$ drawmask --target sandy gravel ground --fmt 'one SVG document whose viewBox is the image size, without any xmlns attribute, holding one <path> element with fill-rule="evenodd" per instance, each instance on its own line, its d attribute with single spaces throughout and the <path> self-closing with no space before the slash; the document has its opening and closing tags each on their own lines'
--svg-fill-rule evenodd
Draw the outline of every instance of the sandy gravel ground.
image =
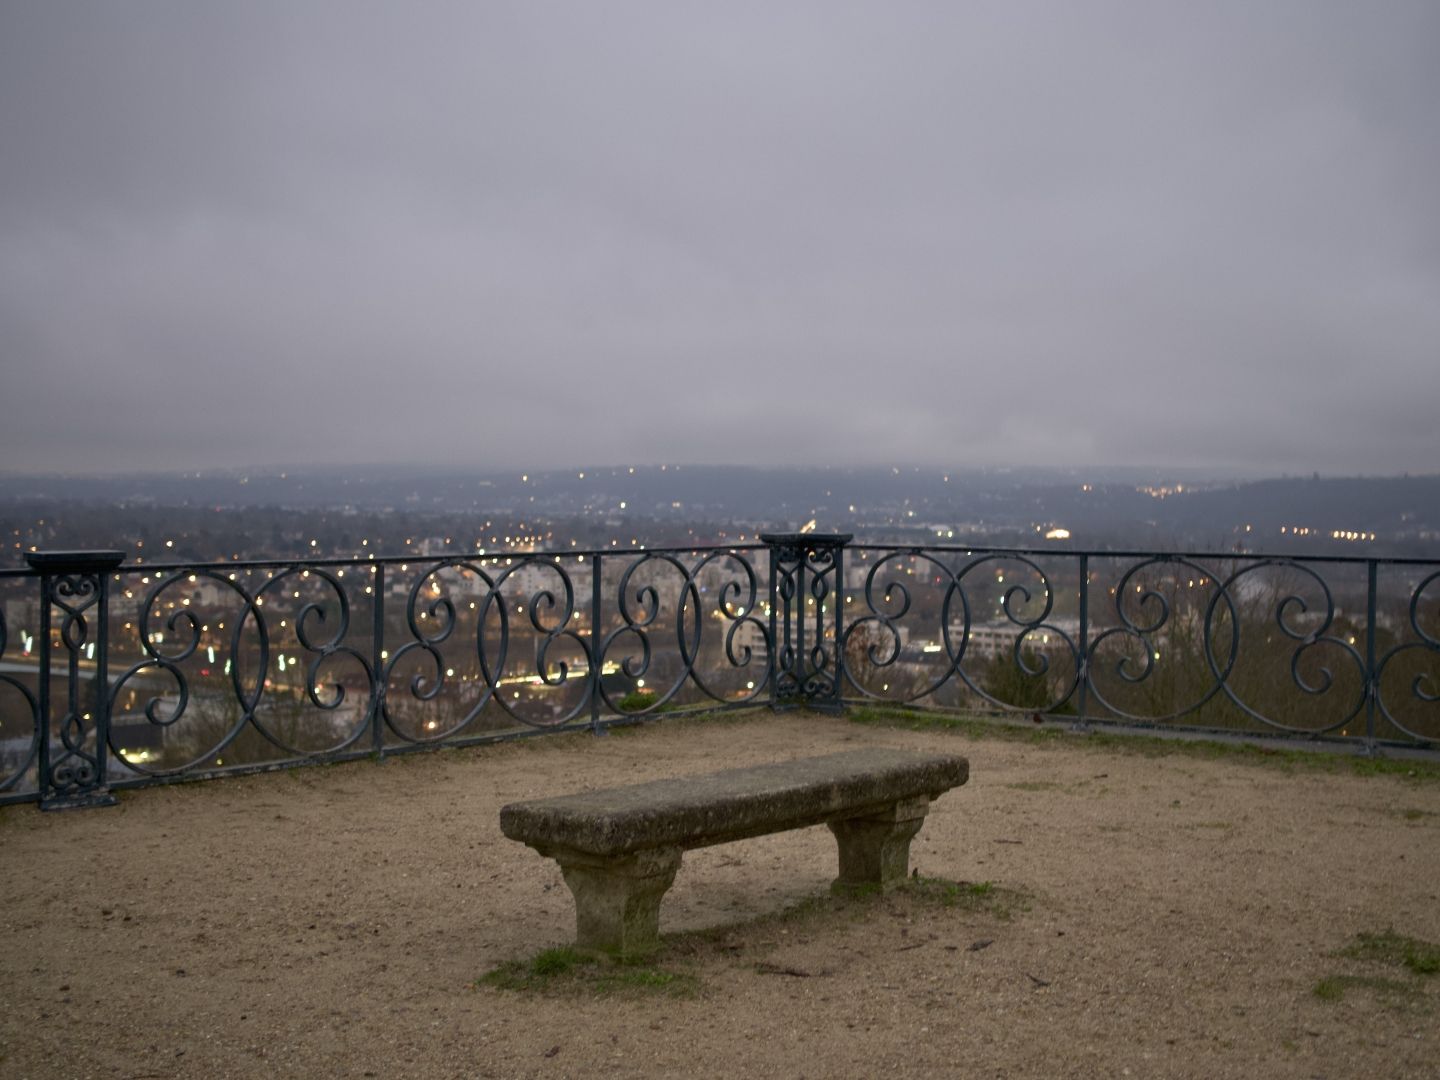
<svg viewBox="0 0 1440 1080">
<path fill-rule="evenodd" d="M 57 815 L 11 806 L 0 818 L 0 1076 L 25 1077 L 526 1077 L 531 1076 L 1440 1077 L 1440 981 L 1335 956 L 1360 932 L 1385 929 L 1440 942 L 1440 784 L 1284 771 L 1180 755 L 1155 758 L 1123 753 L 867 727 L 828 717 L 765 714 L 741 720 L 675 721 L 599 739 L 584 735 L 131 793 L 114 809 Z M 661 916 L 666 934 L 733 924 L 713 941 L 678 943 L 668 960 L 700 980 L 695 994 L 535 995 L 473 985 L 492 966 L 571 939 L 574 909 L 555 865 L 498 834 L 498 808 L 511 800 L 866 746 L 955 750 L 970 756 L 972 781 L 937 802 L 911 853 L 921 874 L 997 885 L 1029 896 L 1010 916 L 894 898 L 786 921 L 765 917 L 825 891 L 834 871 L 833 840 L 821 827 L 689 853 Z M 1318 980 L 1338 973 L 1390 979 L 1403 990 L 1352 986 L 1338 1003 L 1314 995 Z"/>
</svg>

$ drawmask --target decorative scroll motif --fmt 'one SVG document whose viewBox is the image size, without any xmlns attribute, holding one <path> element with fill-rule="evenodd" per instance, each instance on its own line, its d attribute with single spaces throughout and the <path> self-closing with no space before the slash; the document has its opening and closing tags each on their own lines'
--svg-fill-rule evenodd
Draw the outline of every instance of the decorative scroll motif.
<svg viewBox="0 0 1440 1080">
<path fill-rule="evenodd" d="M 1116 623 L 1095 635 L 1089 645 L 1092 667 L 1088 690 L 1091 698 L 1116 717 L 1137 722 L 1168 722 L 1198 709 L 1223 690 L 1238 653 L 1240 626 L 1228 590 L 1215 584 L 1216 573 L 1201 564 L 1180 557 L 1158 556 L 1133 564 L 1120 577 L 1113 591 Z M 1121 685 L 1138 686 L 1155 674 L 1160 645 L 1175 622 L 1172 602 L 1160 588 L 1135 583 L 1154 567 L 1172 573 L 1182 569 L 1190 575 L 1186 580 L 1212 584 L 1204 621 L 1203 654 L 1214 681 L 1202 688 L 1198 699 L 1180 702 L 1171 708 L 1144 713 L 1127 708 L 1105 692 L 1107 670 Z M 1214 648 L 1223 641 L 1215 635 L 1217 626 L 1229 627 L 1222 664 L 1218 666 Z M 1216 623 L 1220 614 L 1229 617 Z"/>
<path fill-rule="evenodd" d="M 239 580 L 239 572 L 199 568 L 158 575 L 141 604 L 138 626 L 141 657 L 116 680 L 110 695 L 110 711 L 133 685 L 167 685 L 172 692 L 151 694 L 142 713 L 153 728 L 179 731 L 188 720 L 195 737 L 185 758 L 153 766 L 118 743 L 118 733 L 112 728 L 111 752 L 132 771 L 150 776 L 173 775 L 223 763 L 224 753 L 248 730 L 285 755 L 302 758 L 333 754 L 353 746 L 369 729 L 370 705 L 356 711 L 356 718 L 318 746 L 302 746 L 297 734 L 302 727 L 287 718 L 309 706 L 321 714 L 337 714 L 348 699 L 347 687 L 337 680 L 327 686 L 324 679 L 343 664 L 358 675 L 367 698 L 374 698 L 371 666 L 359 650 L 345 642 L 350 632 L 350 602 L 346 589 L 330 569 L 300 564 L 267 571 L 262 585 L 252 590 Z M 204 636 L 209 629 L 185 600 L 179 605 L 167 598 L 206 587 L 213 593 L 212 609 L 230 611 L 228 634 Z M 274 668 L 294 670 L 302 662 L 293 649 L 288 666 L 278 663 L 274 638 L 283 626 L 306 656 L 300 681 L 276 685 Z M 211 669 L 218 669 L 229 692 L 212 689 L 199 699 L 191 689 L 202 645 Z M 283 695 L 290 698 L 283 710 L 278 699 Z M 227 609 L 225 595 L 235 601 Z"/>
<path fill-rule="evenodd" d="M 587 647 L 572 622 L 577 616 L 576 590 L 571 576 L 557 560 L 524 559 L 492 575 L 482 563 L 466 559 L 444 560 L 415 577 L 406 601 L 406 625 L 412 638 L 395 651 L 383 674 L 381 708 L 387 730 L 402 741 L 418 743 L 450 740 L 472 725 L 491 703 L 517 723 L 538 727 L 559 727 L 571 723 L 584 710 L 584 697 L 552 718 L 535 718 L 514 706 L 514 696 L 507 700 L 503 690 L 512 651 L 511 605 L 517 602 L 505 596 L 505 586 L 529 576 L 541 579 L 527 601 L 515 605 L 524 612 L 535 641 L 534 668 L 539 685 L 558 689 L 572 682 L 571 661 L 552 658 L 567 641 L 584 654 Z M 480 682 L 477 696 L 463 707 L 412 730 L 401 723 L 391 705 L 393 694 L 390 688 L 398 670 L 419 668 L 408 680 L 410 698 L 421 703 L 443 702 L 442 694 L 457 676 L 444 655 L 445 644 L 455 639 L 462 608 L 475 611 L 473 638 Z M 447 583 L 458 594 L 455 598 L 445 593 Z M 478 600 L 461 601 L 458 595 L 478 596 Z M 586 683 L 592 678 L 586 663 Z"/>
<path fill-rule="evenodd" d="M 968 708 L 980 703 L 1004 709 L 1089 719 L 1349 737 L 1435 740 L 1440 733 L 1440 618 L 1440 571 L 1432 572 L 1410 590 L 1406 634 L 1376 613 L 1378 560 L 1318 563 L 1283 557 L 1239 557 L 1224 561 L 1172 554 L 1123 559 L 1102 553 L 974 552 L 951 549 L 857 549 L 860 559 L 874 557 L 843 634 L 846 686 L 864 699 Z M 1030 700 L 1016 700 L 993 689 L 998 682 L 1012 695 L 1029 687 Z M 1117 576 L 1094 575 L 1091 561 L 1116 568 Z M 1352 579 L 1368 565 L 1368 585 Z M 993 614 L 982 624 L 975 612 L 987 607 Z"/>
<path fill-rule="evenodd" d="M 742 548 L 708 553 L 687 567 L 678 553 L 648 552 L 627 565 L 618 583 L 617 606 L 621 624 L 602 636 L 597 647 L 598 669 L 605 670 L 615 652 L 624 652 L 617 665 L 626 680 L 637 681 L 650 675 L 655 658 L 653 643 L 664 606 L 657 586 L 646 578 L 666 577 L 675 582 L 677 600 L 673 631 L 679 663 L 650 701 L 626 712 L 646 713 L 664 709 L 688 683 L 717 704 L 751 703 L 767 690 L 769 673 L 755 653 L 760 649 L 768 660 L 771 639 L 765 623 L 757 616 L 758 579 L 753 566 L 741 553 Z M 723 666 L 706 675 L 699 666 L 705 635 L 707 605 L 702 595 L 714 584 L 719 590 L 710 612 L 725 629 L 721 641 Z M 714 683 L 721 673 L 731 675 L 750 674 L 745 688 L 724 692 Z M 620 705 L 602 679 L 598 697 L 603 706 L 620 712 Z"/>
<path fill-rule="evenodd" d="M 840 630 L 843 601 L 843 549 L 852 537 L 848 534 L 795 534 L 761 534 L 761 539 L 770 546 L 771 570 L 771 632 L 777 645 L 774 667 L 773 699 L 778 705 L 801 701 L 813 708 L 840 709 L 842 686 L 840 651 L 844 640 Z"/>
<path fill-rule="evenodd" d="M 847 699 L 1068 717 L 1078 724 L 1105 721 L 1425 744 L 1440 742 L 1440 568 L 1436 561 L 854 546 L 845 535 L 776 534 L 751 547 L 513 554 L 416 559 L 120 567 L 121 553 L 35 553 L 31 558 L 41 614 L 36 648 L 17 658 L 0 610 L 0 705 L 7 708 L 0 803 L 37 799 L 45 806 L 86 805 L 109 800 L 110 785 L 571 729 L 677 708 L 737 707 L 758 702 L 839 709 Z"/>
<path fill-rule="evenodd" d="M 1279 730 L 1302 733 L 1327 733 L 1342 729 L 1363 711 L 1369 689 L 1365 659 L 1351 643 L 1332 633 L 1337 611 L 1329 584 L 1311 568 L 1289 560 L 1274 559 L 1251 563 L 1231 574 L 1218 588 L 1205 617 L 1205 654 L 1214 677 L 1232 703 L 1253 720 Z M 1235 689 L 1233 676 L 1237 658 L 1243 655 L 1240 628 L 1245 621 L 1236 613 L 1236 600 L 1244 594 L 1243 582 L 1250 576 L 1271 566 L 1291 571 L 1300 581 L 1295 591 L 1277 595 L 1273 606 L 1274 622 L 1284 639 L 1297 643 L 1290 651 L 1289 672 L 1295 686 L 1305 694 L 1317 697 L 1327 694 L 1336 684 L 1333 668 L 1321 665 L 1326 655 L 1335 655 L 1355 666 L 1357 691 L 1351 704 L 1327 725 L 1310 727 L 1283 722 L 1258 710 Z M 1222 600 L 1231 625 L 1234 629 L 1228 637 L 1229 660 L 1222 669 L 1214 655 L 1217 642 L 1216 615 Z M 1317 593 L 1321 610 L 1313 613 L 1301 590 L 1312 587 L 1312 604 Z M 1307 675 L 1301 665 L 1313 656 L 1316 668 L 1314 675 Z M 1319 617 L 1307 628 L 1303 617 L 1313 614 Z"/>
<path fill-rule="evenodd" d="M 106 574 L 122 560 L 119 552 L 73 553 L 31 553 L 26 560 L 41 573 L 41 601 L 38 710 L 38 792 L 42 808 L 49 809 L 113 804 L 107 782 L 106 740 L 108 716 L 105 691 L 107 642 Z M 52 700 L 51 680 L 55 672 L 51 628 L 55 612 L 60 616 L 58 643 L 65 653 L 63 703 L 57 711 Z M 82 658 L 94 671 L 82 672 Z M 99 629 L 92 639 L 91 618 Z M 56 734 L 60 745 L 51 744 Z"/>
<path fill-rule="evenodd" d="M 103 785 L 102 767 L 99 749 L 90 747 L 93 730 L 81 701 L 80 660 L 89 636 L 89 625 L 83 613 L 98 606 L 100 588 L 97 575 L 66 575 L 52 580 L 49 599 L 61 613 L 60 641 L 66 651 L 67 676 L 65 709 L 58 721 L 58 730 L 63 750 L 51 757 L 43 795 L 51 802 L 76 799 Z"/>
<path fill-rule="evenodd" d="M 532 556 L 499 560 L 456 558 L 430 564 L 415 577 L 407 593 L 404 622 L 410 638 L 393 651 L 381 674 L 380 708 L 387 736 L 412 744 L 471 738 L 513 727 L 541 730 L 567 727 L 604 712 L 634 715 L 670 709 L 687 686 L 716 704 L 735 705 L 755 700 L 767 690 L 769 637 L 757 613 L 758 585 L 755 569 L 739 548 L 706 553 L 687 564 L 682 552 L 577 556 L 568 565 L 562 556 Z M 401 714 L 406 705 L 434 713 L 431 719 L 406 723 Z M 720 685 L 746 675 L 745 687 Z M 714 624 L 725 628 L 718 643 Z"/>
<path fill-rule="evenodd" d="M 0 671 L 0 686 L 8 693 L 15 693 L 24 702 L 22 728 L 27 727 L 31 733 L 28 743 L 28 747 L 8 773 L 0 773 L 0 793 L 16 788 L 35 765 L 39 751 L 41 726 L 40 722 L 39 703 L 34 693 L 22 682 L 12 675 Z M 0 606 L 0 662 L 4 661 L 9 639 L 4 609 Z M 13 732 L 17 729 L 10 723 L 8 710 L 6 714 L 5 730 L 14 739 Z"/>
<path fill-rule="evenodd" d="M 1410 738 L 1434 741 L 1438 733 L 1433 727 L 1428 735 L 1415 729 L 1419 726 L 1403 720 L 1387 701 L 1384 692 L 1386 672 L 1394 660 L 1398 671 L 1404 658 L 1429 662 L 1429 666 L 1410 673 L 1410 694 L 1415 701 L 1431 707 L 1430 716 L 1440 712 L 1440 680 L 1436 674 L 1440 667 L 1440 633 L 1422 626 L 1423 596 L 1435 585 L 1435 593 L 1440 594 L 1440 570 L 1436 571 L 1419 582 L 1412 591 L 1408 607 L 1408 623 L 1416 641 L 1394 645 L 1375 664 L 1375 674 L 1369 688 L 1374 702 L 1384 720 Z M 1440 595 L 1431 598 L 1432 610 L 1440 624 Z"/>
<path fill-rule="evenodd" d="M 1075 640 L 1061 627 L 1048 621 L 1053 611 L 1055 591 L 1046 572 L 1032 559 L 1012 553 L 966 556 L 956 569 L 925 549 L 890 550 L 877 559 L 866 575 L 863 588 L 864 613 L 850 620 L 843 634 L 847 684 L 866 698 L 908 703 L 931 697 L 948 684 L 956 681 L 982 701 L 999 708 L 1050 711 L 1069 699 L 1079 681 L 1080 653 Z M 1034 573 L 1031 585 L 1012 583 L 1000 594 L 999 609 L 1007 626 L 1014 630 L 1009 651 L 1018 674 L 1043 681 L 1051 674 L 1054 650 L 1036 651 L 1029 646 L 1043 634 L 1064 645 L 1064 675 L 1046 701 L 1021 705 L 996 697 L 964 666 L 976 616 L 966 580 L 998 567 L 1019 567 Z M 903 621 L 911 612 L 914 597 L 902 578 L 914 575 L 914 568 L 898 565 L 904 561 L 918 561 L 934 578 L 930 588 L 942 588 L 934 637 L 939 662 L 910 680 L 896 679 L 894 692 L 887 683 L 878 693 L 861 677 L 868 671 L 897 670 L 902 657 Z"/>
</svg>

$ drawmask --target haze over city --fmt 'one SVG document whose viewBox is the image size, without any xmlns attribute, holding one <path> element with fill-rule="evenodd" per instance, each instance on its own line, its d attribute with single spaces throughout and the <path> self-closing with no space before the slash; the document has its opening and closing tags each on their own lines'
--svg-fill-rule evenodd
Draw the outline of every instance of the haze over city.
<svg viewBox="0 0 1440 1080">
<path fill-rule="evenodd" d="M 0 339 L 7 400 L 0 469 L 12 474 L 390 462 L 526 469 L 627 463 L 1186 466 L 1225 475 L 1433 473 L 1440 458 L 1440 222 L 1435 194 L 1440 154 L 1440 8 L 1398 1 L 1369 4 L 507 4 L 0 4 Z"/>
</svg>

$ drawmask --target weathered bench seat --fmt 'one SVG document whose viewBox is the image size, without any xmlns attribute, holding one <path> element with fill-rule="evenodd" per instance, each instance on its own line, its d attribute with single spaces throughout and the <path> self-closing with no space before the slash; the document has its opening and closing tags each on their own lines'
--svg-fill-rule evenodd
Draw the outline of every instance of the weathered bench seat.
<svg viewBox="0 0 1440 1080">
<path fill-rule="evenodd" d="M 838 887 L 893 887 L 907 875 L 909 843 L 920 828 L 931 800 L 968 779 L 968 763 L 963 757 L 896 750 L 869 749 L 511 804 L 501 809 L 501 832 L 557 860 L 576 902 L 578 947 L 626 955 L 642 954 L 658 944 L 658 907 L 680 864 L 682 851 L 815 824 L 827 824 L 838 841 L 839 857 Z"/>
</svg>

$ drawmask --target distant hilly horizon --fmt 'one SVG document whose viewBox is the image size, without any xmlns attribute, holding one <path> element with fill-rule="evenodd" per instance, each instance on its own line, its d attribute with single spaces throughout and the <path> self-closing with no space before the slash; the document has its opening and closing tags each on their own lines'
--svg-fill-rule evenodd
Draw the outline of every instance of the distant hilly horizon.
<svg viewBox="0 0 1440 1080">
<path fill-rule="evenodd" d="M 686 473 L 711 477 L 727 474 L 792 475 L 858 475 L 875 474 L 1005 478 L 1034 482 L 1073 477 L 1102 482 L 1161 483 L 1178 480 L 1199 485 L 1236 484 L 1291 480 L 1383 480 L 1440 477 L 1440 469 L 1433 473 L 1297 473 L 1203 467 L 1119 464 L 1091 465 L 939 465 L 909 462 L 881 464 L 716 464 L 640 462 L 593 464 L 578 463 L 542 468 L 479 468 L 447 463 L 301 463 L 288 464 L 240 465 L 194 469 L 133 468 L 106 470 L 0 470 L 0 498 L 37 484 L 80 485 L 142 483 L 172 484 L 192 481 L 251 482 L 264 480 L 301 482 L 329 478 L 345 479 L 349 483 L 366 480 L 437 479 L 511 480 L 527 476 L 544 481 L 587 473 L 594 476 L 651 473 Z"/>
<path fill-rule="evenodd" d="M 577 515 L 799 524 L 817 518 L 823 527 L 846 528 L 849 521 L 975 524 L 987 527 L 1054 523 L 1078 532 L 1165 530 L 1215 536 L 1248 526 L 1281 536 L 1281 527 L 1325 532 L 1353 530 L 1414 538 L 1440 529 L 1440 476 L 1238 478 L 1195 469 L 1037 467 L 942 469 L 931 466 L 848 467 L 730 466 L 608 466 L 534 471 L 356 465 L 328 467 L 75 476 L 0 476 L 0 503 L 68 502 L 139 507 L 326 509 L 436 513 L 509 512 L 559 519 Z"/>
<path fill-rule="evenodd" d="M 1284 551 L 1322 555 L 1432 558 L 1440 545 L 1440 476 L 1236 478 L 1199 470 L 1152 470 L 1138 466 L 1103 469 L 1014 467 L 944 470 L 933 467 L 610 466 L 524 472 L 389 465 L 59 477 L 0 476 L 0 508 L 23 544 L 43 544 L 57 522 L 88 522 L 85 543 L 113 544 L 108 532 L 142 531 L 161 521 L 189 522 L 191 529 L 244 531 L 257 520 L 269 521 L 266 534 L 305 522 L 332 524 L 360 516 L 413 518 L 416 528 L 464 534 L 474 521 L 506 522 L 523 534 L 549 522 L 561 536 L 610 536 L 623 521 L 636 525 L 629 535 L 652 538 L 809 529 L 919 544 L 974 539 L 1011 546 L 1036 542 L 1111 550 Z"/>
</svg>

